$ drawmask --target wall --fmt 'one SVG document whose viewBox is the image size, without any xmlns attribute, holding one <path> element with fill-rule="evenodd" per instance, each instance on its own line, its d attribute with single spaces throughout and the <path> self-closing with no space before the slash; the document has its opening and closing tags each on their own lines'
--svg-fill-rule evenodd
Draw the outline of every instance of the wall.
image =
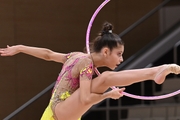
<svg viewBox="0 0 180 120">
<path fill-rule="evenodd" d="M 79 51 L 83 50 L 85 43 L 85 39 L 86 29 L 91 16 L 95 10 L 101 3 L 104 0 L 96 0 L 95 2 L 91 0 L 65 1 L 59 0 L 48 1 L 25 0 L 2 0 L 0 6 L 0 48 L 9 45 L 23 44 L 25 45 L 49 48 L 55 51 L 62 52 Z M 12 57 L 0 57 L 0 93 L 1 97 L 0 102 L 0 119 L 2 119 L 19 107 L 42 90 L 55 81 L 58 74 L 61 69 L 61 64 L 45 61 L 23 54 L 19 54 Z M 115 27 L 114 32 L 120 33 L 140 18 L 159 4 L 163 0 L 153 0 L 149 1 L 139 0 L 112 0 L 98 15 L 94 22 L 91 34 L 91 39 L 94 38 L 101 28 L 102 23 L 107 20 L 107 21 L 112 22 Z M 136 28 L 127 35 L 123 36 L 123 40 L 125 41 L 125 49 L 124 58 L 126 59 L 156 37 L 159 33 L 158 12 L 149 19 Z M 12 119 L 14 120 L 38 120 L 43 112 L 48 103 L 51 91 L 49 93 L 43 96 Z"/>
</svg>

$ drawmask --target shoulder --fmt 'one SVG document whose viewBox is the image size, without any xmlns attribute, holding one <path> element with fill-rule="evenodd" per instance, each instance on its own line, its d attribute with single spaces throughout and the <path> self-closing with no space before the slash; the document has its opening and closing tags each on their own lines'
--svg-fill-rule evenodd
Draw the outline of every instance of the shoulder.
<svg viewBox="0 0 180 120">
<path fill-rule="evenodd" d="M 90 59 L 88 55 L 85 56 L 81 57 L 78 65 L 79 67 L 78 66 L 79 70 L 80 71 L 87 69 L 93 69 L 93 62 L 91 58 Z"/>
<path fill-rule="evenodd" d="M 93 62 L 91 58 L 90 58 L 88 54 L 84 54 L 84 56 L 83 54 L 81 58 L 80 56 L 80 63 L 83 64 L 92 64 Z"/>
<path fill-rule="evenodd" d="M 75 57 L 82 52 L 70 52 L 65 54 L 64 55 L 64 63 L 69 59 L 71 59 Z"/>
<path fill-rule="evenodd" d="M 92 60 L 89 56 L 90 55 L 82 52 L 71 52 L 69 53 L 68 53 L 64 56 L 68 59 L 74 59 L 78 58 L 80 63 L 81 62 L 87 63 L 88 61 L 88 63 L 93 61 Z"/>
</svg>

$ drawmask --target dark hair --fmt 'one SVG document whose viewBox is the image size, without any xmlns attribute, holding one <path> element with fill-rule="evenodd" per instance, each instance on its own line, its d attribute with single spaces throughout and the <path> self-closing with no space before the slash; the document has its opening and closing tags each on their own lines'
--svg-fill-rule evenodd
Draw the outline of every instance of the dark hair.
<svg viewBox="0 0 180 120">
<path fill-rule="evenodd" d="M 111 50 L 116 47 L 119 45 L 117 44 L 124 45 L 124 43 L 118 35 L 112 32 L 113 28 L 112 24 L 108 22 L 105 22 L 103 25 L 102 29 L 98 35 L 90 45 L 91 45 L 91 52 L 100 52 L 103 47 L 107 47 Z"/>
</svg>

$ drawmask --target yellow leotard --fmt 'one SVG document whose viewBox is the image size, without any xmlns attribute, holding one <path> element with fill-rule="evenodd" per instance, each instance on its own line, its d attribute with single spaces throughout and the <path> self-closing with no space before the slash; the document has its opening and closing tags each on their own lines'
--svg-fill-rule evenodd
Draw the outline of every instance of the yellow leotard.
<svg viewBox="0 0 180 120">
<path fill-rule="evenodd" d="M 53 103 L 50 102 L 43 114 L 41 118 L 41 120 L 55 120 L 53 116 L 53 111 L 52 113 L 51 104 Z M 77 119 L 80 120 L 81 120 L 81 118 Z"/>
<path fill-rule="evenodd" d="M 43 114 L 41 118 L 41 120 L 54 120 L 53 114 L 52 110 L 50 106 L 51 106 L 51 102 L 50 102 Z"/>
</svg>

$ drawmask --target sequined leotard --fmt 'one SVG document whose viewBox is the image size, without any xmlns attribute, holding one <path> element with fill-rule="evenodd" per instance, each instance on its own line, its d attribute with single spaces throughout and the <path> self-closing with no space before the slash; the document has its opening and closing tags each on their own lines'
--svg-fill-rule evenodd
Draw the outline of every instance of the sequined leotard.
<svg viewBox="0 0 180 120">
<path fill-rule="evenodd" d="M 93 69 L 93 63 L 91 62 L 86 65 L 83 69 L 79 70 L 78 70 L 77 66 L 82 62 L 84 58 L 87 58 L 87 55 L 79 52 L 74 52 L 76 53 L 70 53 L 66 55 L 67 60 L 64 64 L 56 82 L 55 86 L 53 90 L 51 99 L 49 104 L 42 116 L 41 120 L 55 120 L 57 119 L 54 113 L 55 106 L 60 102 L 64 101 L 67 98 L 76 90 L 79 88 L 79 77 L 82 76 L 87 77 L 91 80 L 92 79 Z M 79 118 L 78 120 L 80 120 Z"/>
</svg>

